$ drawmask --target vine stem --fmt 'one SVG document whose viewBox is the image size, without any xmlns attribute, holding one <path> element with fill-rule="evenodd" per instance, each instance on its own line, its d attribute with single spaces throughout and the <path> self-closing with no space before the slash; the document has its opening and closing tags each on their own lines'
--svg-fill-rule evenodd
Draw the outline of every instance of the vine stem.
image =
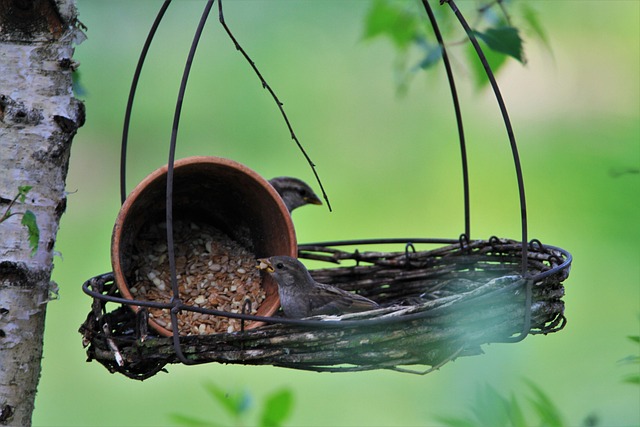
<svg viewBox="0 0 640 427">
<path fill-rule="evenodd" d="M 11 214 L 11 209 L 12 207 L 15 203 L 22 193 L 20 190 L 12 200 L 11 200 L 4 213 L 0 219 L 0 223 L 1 223 L 13 216 L 19 214 L 18 212 L 12 213 Z"/>
<path fill-rule="evenodd" d="M 243 56 L 249 64 L 259 79 L 263 88 L 267 90 L 277 105 L 289 131 L 291 137 L 305 158 L 311 168 L 322 193 L 323 197 L 327 204 L 329 211 L 332 211 L 331 205 L 316 169 L 315 165 L 300 142 L 294 131 L 290 121 L 285 111 L 282 103 L 274 91 L 264 78 L 254 62 L 240 44 L 235 37 L 226 23 L 224 17 L 222 0 L 218 1 L 219 20 L 225 31 L 233 43 L 235 47 Z"/>
</svg>

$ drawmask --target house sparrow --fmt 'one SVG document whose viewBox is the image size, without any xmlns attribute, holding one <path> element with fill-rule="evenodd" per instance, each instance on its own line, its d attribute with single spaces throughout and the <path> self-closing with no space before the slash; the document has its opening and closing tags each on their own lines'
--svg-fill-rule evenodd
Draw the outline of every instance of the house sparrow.
<svg viewBox="0 0 640 427">
<path fill-rule="evenodd" d="M 259 259 L 258 269 L 265 270 L 273 276 L 278 284 L 280 303 L 286 317 L 293 318 L 302 318 L 321 314 L 336 315 L 371 310 L 379 307 L 377 303 L 365 297 L 328 285 L 316 282 L 302 263 L 296 259 L 288 256 L 274 256 L 269 258 Z"/>
<path fill-rule="evenodd" d="M 269 182 L 279 194 L 284 202 L 289 212 L 290 212 L 299 207 L 308 204 L 322 205 L 322 202 L 310 187 L 304 181 L 291 177 L 277 177 L 269 180 Z"/>
</svg>

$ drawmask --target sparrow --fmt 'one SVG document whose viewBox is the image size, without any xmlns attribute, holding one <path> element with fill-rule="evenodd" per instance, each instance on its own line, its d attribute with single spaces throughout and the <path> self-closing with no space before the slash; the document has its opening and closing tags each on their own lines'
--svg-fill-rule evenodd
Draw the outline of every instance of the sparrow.
<svg viewBox="0 0 640 427">
<path fill-rule="evenodd" d="M 377 303 L 367 298 L 329 285 L 316 282 L 302 263 L 295 258 L 287 256 L 274 256 L 269 258 L 258 259 L 258 268 L 266 271 L 274 277 L 278 285 L 280 301 L 285 317 L 294 318 L 303 318 L 316 315 L 337 315 L 371 310 L 379 307 Z"/>
<path fill-rule="evenodd" d="M 269 180 L 269 182 L 279 194 L 286 206 L 289 212 L 290 212 L 299 207 L 309 204 L 322 205 L 322 202 L 310 187 L 310 186 L 303 181 L 299 179 L 291 177 L 277 177 Z"/>
</svg>

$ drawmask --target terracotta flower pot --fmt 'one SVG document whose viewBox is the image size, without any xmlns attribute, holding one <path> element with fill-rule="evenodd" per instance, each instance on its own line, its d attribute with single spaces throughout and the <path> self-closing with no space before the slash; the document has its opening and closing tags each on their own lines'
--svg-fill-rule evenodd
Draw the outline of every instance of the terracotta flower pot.
<svg viewBox="0 0 640 427">
<path fill-rule="evenodd" d="M 289 212 L 277 193 L 267 181 L 248 167 L 228 159 L 205 156 L 199 156 L 177 160 L 174 165 L 173 206 L 173 222 L 185 220 L 208 224 L 222 231 L 234 240 L 240 242 L 258 258 L 279 255 L 297 256 L 297 247 L 295 233 Z M 166 191 L 167 169 L 166 164 L 152 173 L 139 183 L 129 195 L 119 213 L 113 230 L 111 256 L 116 285 L 125 298 L 134 299 L 130 288 L 133 284 L 134 263 L 132 258 L 141 230 L 151 222 L 164 223 L 166 218 Z M 269 275 L 262 275 L 262 286 L 266 296 L 257 309 L 257 316 L 272 316 L 279 307 L 277 284 Z M 150 319 L 150 325 L 164 336 L 172 336 L 172 331 Z M 261 325 L 256 322 L 247 325 L 247 329 Z M 139 306 L 130 306 L 135 311 L 139 310 Z"/>
</svg>

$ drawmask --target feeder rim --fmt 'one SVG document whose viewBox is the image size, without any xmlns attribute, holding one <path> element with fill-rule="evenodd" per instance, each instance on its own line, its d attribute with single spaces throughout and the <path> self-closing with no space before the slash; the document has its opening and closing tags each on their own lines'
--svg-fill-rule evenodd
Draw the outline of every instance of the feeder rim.
<svg viewBox="0 0 640 427">
<path fill-rule="evenodd" d="M 259 316 L 241 313 L 234 313 L 205 308 L 189 306 L 183 306 L 181 300 L 174 299 L 166 303 L 130 299 L 109 295 L 105 295 L 89 288 L 96 281 L 113 281 L 113 273 L 109 272 L 92 278 L 83 283 L 82 288 L 85 294 L 104 301 L 136 306 L 169 309 L 176 313 L 186 308 L 191 311 L 218 316 L 240 319 L 244 321 L 256 321 L 271 324 L 283 324 L 316 328 L 342 328 L 368 326 L 399 323 L 431 317 L 440 314 L 439 312 L 446 307 L 437 307 L 416 313 L 412 313 L 399 316 L 353 320 L 316 320 L 294 319 L 282 317 Z M 539 244 L 541 248 L 554 250 L 560 252 L 565 258 L 564 262 L 548 270 L 529 277 L 524 277 L 518 273 L 511 275 L 520 278 L 509 285 L 480 296 L 474 299 L 490 297 L 506 292 L 510 292 L 523 285 L 539 281 L 569 267 L 572 261 L 572 255 L 564 249 L 550 245 L 541 245 L 539 241 L 534 240 L 530 244 Z M 313 245 L 336 246 L 344 246 L 356 243 L 366 244 L 371 243 L 405 243 L 409 240 L 418 243 L 432 243 L 436 241 L 450 241 L 450 239 L 407 239 L 386 239 L 351 240 L 321 243 Z M 300 250 L 312 244 L 299 245 Z M 475 240 L 471 242 L 486 242 L 482 240 Z M 520 242 L 511 242 L 515 245 Z M 465 304 L 462 300 L 459 304 Z"/>
<path fill-rule="evenodd" d="M 455 244 L 460 243 L 464 240 L 468 244 L 479 242 L 490 241 L 498 238 L 494 236 L 487 240 L 480 239 L 466 240 L 463 235 L 460 239 L 432 238 L 377 238 L 319 242 L 298 244 L 298 251 L 305 250 L 306 247 L 323 246 L 327 247 L 334 246 L 349 246 L 373 244 L 396 244 L 401 243 L 407 245 L 416 243 L 421 244 Z M 573 262 L 573 257 L 571 253 L 564 249 L 553 245 L 543 244 L 538 239 L 534 239 L 530 241 L 528 246 L 538 246 L 544 249 L 550 249 L 559 252 L 565 257 L 565 261 L 549 270 L 537 274 L 527 278 L 537 281 L 555 273 L 569 266 Z"/>
</svg>

